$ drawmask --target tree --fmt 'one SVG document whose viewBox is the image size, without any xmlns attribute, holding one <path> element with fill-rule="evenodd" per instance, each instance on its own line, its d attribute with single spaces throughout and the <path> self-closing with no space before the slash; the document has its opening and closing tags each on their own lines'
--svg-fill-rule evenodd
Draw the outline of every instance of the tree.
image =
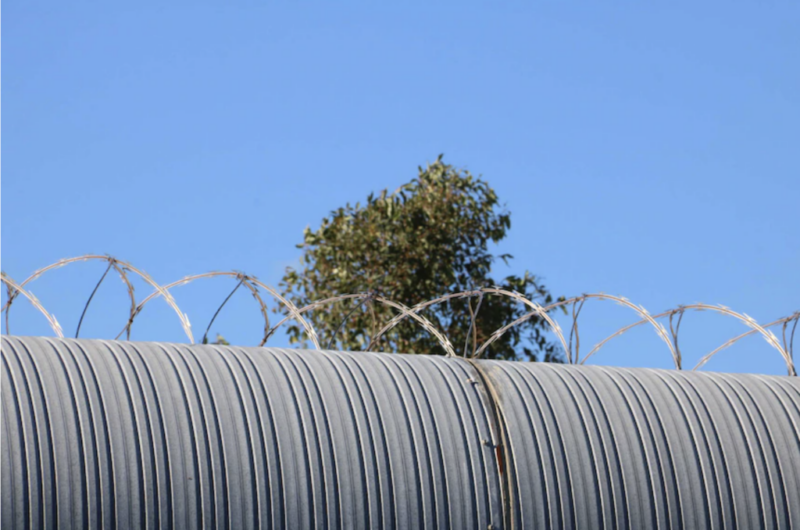
<svg viewBox="0 0 800 530">
<path fill-rule="evenodd" d="M 526 271 L 522 276 L 509 276 L 498 282 L 491 277 L 491 267 L 495 259 L 487 247 L 503 239 L 511 225 L 510 216 L 486 182 L 443 162 L 441 154 L 436 162 L 419 169 L 418 177 L 389 195 L 385 189 L 377 196 L 370 194 L 365 204 L 347 205 L 331 212 L 316 231 L 306 228 L 303 242 L 302 271 L 289 266 L 280 285 L 284 295 L 300 307 L 315 301 L 350 293 L 371 293 L 409 306 L 450 293 L 493 286 L 515 291 L 540 304 L 548 304 L 554 299 L 537 277 Z M 434 305 L 421 313 L 445 334 L 459 353 L 469 344 L 470 353 L 496 330 L 527 312 L 523 304 L 506 296 L 486 295 L 480 300 L 464 298 Z M 357 303 L 348 301 L 334 303 L 306 314 L 319 334 L 323 346 L 346 350 L 363 350 L 377 330 L 398 312 L 374 301 Z M 533 318 L 511 329 L 485 353 L 488 358 L 558 361 L 561 357 L 560 348 L 546 338 L 547 325 L 541 318 Z M 410 318 L 406 318 L 378 342 L 378 350 L 412 353 L 445 354 L 435 338 Z M 295 324 L 288 328 L 291 343 L 305 342 L 304 329 Z M 470 313 L 479 309 L 473 329 Z M 513 256 L 503 254 L 498 257 L 507 263 Z"/>
<path fill-rule="evenodd" d="M 230 345 L 230 341 L 229 343 L 223 336 L 218 333 L 217 332 L 216 338 L 214 342 L 211 342 L 211 344 L 216 345 Z M 204 337 L 202 343 L 203 344 L 207 344 L 209 343 L 207 337 Z"/>
</svg>

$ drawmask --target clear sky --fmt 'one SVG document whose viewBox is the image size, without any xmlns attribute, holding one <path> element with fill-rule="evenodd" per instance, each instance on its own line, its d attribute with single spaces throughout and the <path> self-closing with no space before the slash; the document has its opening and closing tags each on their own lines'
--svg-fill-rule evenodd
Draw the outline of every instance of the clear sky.
<svg viewBox="0 0 800 530">
<path fill-rule="evenodd" d="M 53 2 L 4 1 L 2 21 L 2 269 L 17 280 L 59 258 L 106 252 L 139 266 L 163 284 L 200 271 L 239 269 L 275 285 L 285 267 L 297 262 L 304 227 L 315 227 L 330 210 L 415 178 L 416 168 L 444 153 L 446 161 L 485 177 L 513 215 L 510 235 L 498 248 L 515 256 L 510 269 L 498 264 L 497 275 L 530 269 L 558 296 L 601 291 L 625 296 L 654 313 L 695 301 L 724 304 L 766 323 L 800 309 L 800 6 L 787 0 L 752 2 L 374 2 Z M 57 271 L 30 285 L 32 290 L 72 336 L 82 309 L 105 265 L 91 262 Z M 608 345 L 595 362 L 631 366 L 670 367 L 669 352 L 650 329 L 643 327 Z M 686 315 L 680 341 L 687 365 L 747 327 L 715 314 Z M 101 288 L 83 324 L 82 337 L 112 337 L 124 325 L 128 308 L 122 283 L 112 277 Z M 198 337 L 235 282 L 217 279 L 174 290 Z M 714 370 L 783 373 L 779 355 L 760 339 L 751 336 L 707 366 Z M 257 306 L 244 291 L 233 298 L 213 328 L 238 344 L 257 344 L 261 331 Z M 583 349 L 637 317 L 614 303 L 588 302 L 580 318 Z M 153 302 L 136 321 L 134 339 L 185 341 L 178 320 L 163 302 Z M 12 333 L 50 334 L 43 318 L 20 299 L 11 314 Z M 150 292 L 143 283 L 137 286 L 139 298 Z"/>
</svg>

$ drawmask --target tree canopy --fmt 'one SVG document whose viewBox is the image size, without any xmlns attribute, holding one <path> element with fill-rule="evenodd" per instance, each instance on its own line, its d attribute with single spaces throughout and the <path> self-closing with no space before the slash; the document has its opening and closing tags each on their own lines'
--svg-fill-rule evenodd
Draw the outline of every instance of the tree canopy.
<svg viewBox="0 0 800 530">
<path fill-rule="evenodd" d="M 348 204 L 331 212 L 316 230 L 305 229 L 303 242 L 296 246 L 303 250 L 301 270 L 288 267 L 280 285 L 284 295 L 300 307 L 315 301 L 350 293 L 370 293 L 410 306 L 450 293 L 496 286 L 519 293 L 542 305 L 552 302 L 553 298 L 539 279 L 528 271 L 496 280 L 491 274 L 495 258 L 488 245 L 502 241 L 511 226 L 510 215 L 487 182 L 443 162 L 441 154 L 435 162 L 419 169 L 418 176 L 392 193 L 369 194 L 365 203 Z M 526 313 L 526 306 L 511 298 L 497 295 L 486 295 L 479 299 L 457 299 L 431 306 L 420 313 L 449 338 L 458 354 L 467 349 L 469 355 L 496 330 Z M 318 332 L 323 346 L 346 350 L 364 350 L 377 330 L 397 314 L 396 310 L 373 301 L 349 301 L 333 303 L 305 314 Z M 561 357 L 560 347 L 546 338 L 547 324 L 540 318 L 532 318 L 508 331 L 484 353 L 489 358 L 559 361 Z M 382 338 L 374 349 L 394 352 L 444 354 L 443 348 L 425 329 L 407 317 Z M 291 343 L 304 342 L 304 330 L 293 324 L 288 330 Z M 508 263 L 512 256 L 501 253 L 498 258 Z M 473 325 L 471 316 L 477 310 Z"/>
</svg>

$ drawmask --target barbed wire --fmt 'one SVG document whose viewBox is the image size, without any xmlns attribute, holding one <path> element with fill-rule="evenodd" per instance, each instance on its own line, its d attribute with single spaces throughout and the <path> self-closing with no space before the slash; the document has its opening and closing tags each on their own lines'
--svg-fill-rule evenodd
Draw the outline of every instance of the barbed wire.
<svg viewBox="0 0 800 530">
<path fill-rule="evenodd" d="M 58 337 L 63 338 L 63 333 L 61 327 L 56 318 L 51 315 L 47 312 L 34 295 L 25 290 L 22 286 L 18 284 L 9 276 L 4 272 L 0 272 L 0 278 L 6 285 L 8 289 L 9 302 L 5 309 L 7 312 L 10 307 L 10 301 L 12 297 L 21 294 L 30 301 L 32 305 L 42 313 L 48 321 L 51 327 Z M 7 317 L 6 324 L 6 329 L 9 329 Z"/>
<path fill-rule="evenodd" d="M 76 333 L 80 332 L 80 325 L 95 294 L 112 268 L 118 273 L 126 286 L 131 305 L 128 322 L 114 339 L 119 339 L 124 333 L 129 341 L 132 325 L 147 303 L 161 296 L 177 315 L 189 342 L 195 344 L 189 320 L 170 293 L 171 289 L 202 279 L 229 277 L 237 281 L 236 286 L 217 309 L 203 337 L 203 343 L 217 315 L 239 287 L 245 286 L 257 302 L 264 321 L 264 335 L 258 346 L 264 346 L 277 329 L 291 319 L 301 326 L 316 350 L 321 348 L 318 333 L 303 314 L 333 303 L 354 299 L 354 306 L 328 340 L 328 349 L 335 343 L 335 338 L 358 307 L 380 303 L 399 312 L 376 332 L 371 333 L 365 351 L 371 351 L 385 335 L 405 319 L 411 318 L 437 340 L 448 356 L 457 356 L 449 338 L 420 313 L 431 306 L 452 300 L 466 298 L 470 316 L 470 324 L 463 350 L 463 357 L 480 358 L 490 346 L 511 329 L 533 318 L 541 318 L 554 333 L 563 347 L 568 364 L 584 364 L 611 340 L 642 324 L 649 323 L 668 347 L 676 369 L 682 369 L 682 358 L 677 338 L 685 311 L 712 311 L 738 320 L 752 329 L 727 341 L 700 359 L 692 370 L 699 370 L 713 357 L 745 337 L 758 333 L 777 351 L 785 363 L 789 375 L 796 376 L 793 358 L 794 335 L 800 320 L 800 311 L 763 325 L 746 314 L 737 312 L 725 306 L 700 303 L 685 305 L 654 315 L 623 297 L 601 293 L 587 293 L 543 306 L 516 292 L 496 287 L 487 287 L 449 294 L 408 307 L 398 302 L 379 296 L 375 292 L 347 294 L 313 302 L 300 308 L 254 276 L 237 271 L 216 271 L 188 276 L 166 285 L 159 285 L 144 271 L 112 256 L 91 254 L 61 260 L 37 270 L 19 284 L 3 271 L 0 278 L 7 288 L 8 298 L 1 311 L 5 313 L 6 333 L 10 333 L 9 316 L 14 301 L 20 295 L 27 299 L 47 320 L 56 336 L 63 337 L 63 331 L 55 316 L 48 312 L 27 286 L 46 273 L 71 264 L 95 260 L 106 261 L 108 266 L 86 302 Z M 619 329 L 596 344 L 585 356 L 581 357 L 578 318 L 585 301 L 591 300 L 612 301 L 634 311 L 641 319 Z M 494 332 L 478 347 L 475 325 L 484 296 L 505 296 L 524 304 L 530 311 Z M 289 314 L 271 327 L 268 311 L 259 289 L 269 293 Z M 572 304 L 572 322 L 567 342 L 560 326 L 548 313 Z M 133 285 L 128 275 L 132 271 L 155 290 L 137 304 Z M 769 329 L 782 324 L 782 342 Z M 669 331 L 656 319 L 669 318 Z M 473 353 L 467 355 L 471 332 L 473 336 Z M 472 308 L 471 298 L 478 298 L 476 309 Z"/>
</svg>

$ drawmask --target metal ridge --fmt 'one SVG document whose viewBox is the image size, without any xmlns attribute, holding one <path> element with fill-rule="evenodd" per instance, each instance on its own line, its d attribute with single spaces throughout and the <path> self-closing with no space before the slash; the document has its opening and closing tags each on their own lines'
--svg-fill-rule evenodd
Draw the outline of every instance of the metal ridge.
<svg viewBox="0 0 800 530">
<path fill-rule="evenodd" d="M 744 375 L 476 360 L 454 357 L 5 336 L 2 340 L 2 528 L 96 527 L 265 528 L 559 528 L 752 527 L 791 528 L 800 518 L 800 384 L 796 377 Z"/>
</svg>

